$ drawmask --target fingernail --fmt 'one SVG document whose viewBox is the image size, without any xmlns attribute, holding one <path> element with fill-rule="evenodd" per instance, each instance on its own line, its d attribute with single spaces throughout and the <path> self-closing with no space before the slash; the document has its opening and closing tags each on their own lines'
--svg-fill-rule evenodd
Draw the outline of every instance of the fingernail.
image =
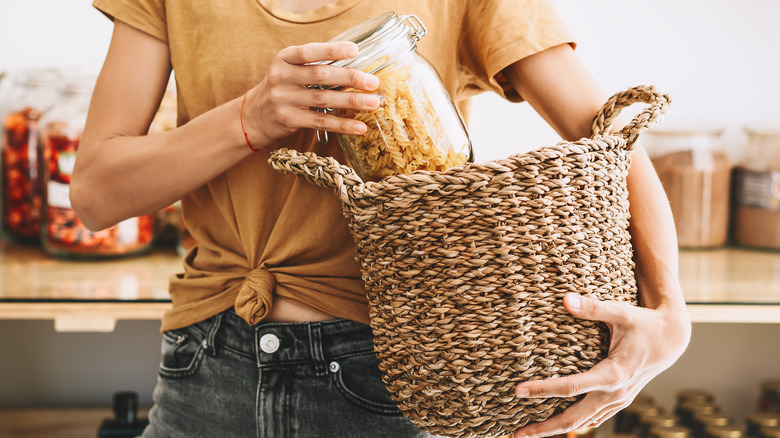
<svg viewBox="0 0 780 438">
<path fill-rule="evenodd" d="M 526 397 L 530 396 L 530 390 L 526 388 L 522 387 L 521 387 L 517 389 L 516 390 L 516 396 L 519 397 Z"/>
<path fill-rule="evenodd" d="M 578 294 L 570 293 L 567 295 L 567 299 L 568 303 L 570 309 L 575 310 L 580 310 L 582 306 L 582 302 L 581 298 Z"/>
<path fill-rule="evenodd" d="M 514 438 L 529 438 L 529 436 L 523 433 L 516 433 L 514 436 Z"/>
<path fill-rule="evenodd" d="M 342 55 L 345 57 L 353 57 L 357 55 L 358 49 L 357 51 L 357 46 L 353 44 L 347 44 L 342 47 Z"/>
<path fill-rule="evenodd" d="M 367 95 L 365 99 L 365 105 L 370 108 L 372 109 L 378 107 L 380 103 L 380 100 L 378 96 L 374 95 Z"/>
<path fill-rule="evenodd" d="M 366 82 L 366 86 L 370 89 L 376 89 L 379 85 L 379 78 L 373 75 L 367 75 Z"/>
<path fill-rule="evenodd" d="M 367 126 L 364 123 L 360 122 L 354 122 L 352 126 L 356 134 L 360 135 L 365 134 L 367 130 Z"/>
</svg>

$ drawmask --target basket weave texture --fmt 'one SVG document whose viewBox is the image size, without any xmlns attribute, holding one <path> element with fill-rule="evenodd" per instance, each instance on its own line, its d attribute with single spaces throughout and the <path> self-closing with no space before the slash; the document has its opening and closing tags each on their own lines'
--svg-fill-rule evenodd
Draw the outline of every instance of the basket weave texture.
<svg viewBox="0 0 780 438">
<path fill-rule="evenodd" d="M 544 420 L 575 402 L 575 398 L 520 399 L 514 396 L 515 385 L 523 381 L 558 377 L 587 371 L 606 356 L 610 335 L 602 323 L 575 318 L 562 307 L 562 296 L 569 291 L 637 305 L 626 181 L 632 147 L 641 131 L 653 124 L 666 109 L 670 100 L 652 87 L 638 86 L 611 97 L 594 120 L 592 137 L 548 147 L 481 164 L 469 164 L 442 172 L 420 172 L 389 177 L 377 182 L 363 182 L 352 170 L 333 159 L 282 148 L 271 155 L 273 168 L 300 176 L 336 192 L 354 238 L 367 290 L 375 350 L 386 385 L 403 414 L 420 428 L 434 434 L 453 437 L 494 437 L 508 434 L 531 421 Z M 612 121 L 622 108 L 638 101 L 650 104 L 617 134 L 608 134 Z"/>
</svg>

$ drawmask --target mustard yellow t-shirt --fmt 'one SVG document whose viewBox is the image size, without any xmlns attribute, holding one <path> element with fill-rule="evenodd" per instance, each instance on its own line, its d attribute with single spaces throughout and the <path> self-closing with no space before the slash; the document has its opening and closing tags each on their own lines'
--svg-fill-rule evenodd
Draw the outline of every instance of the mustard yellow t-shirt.
<svg viewBox="0 0 780 438">
<path fill-rule="evenodd" d="M 418 44 L 418 51 L 433 64 L 462 113 L 467 113 L 470 96 L 483 91 L 493 91 L 513 101 L 522 100 L 507 84 L 500 71 L 519 59 L 562 43 L 572 43 L 572 38 L 549 0 L 342 0 L 300 15 L 285 10 L 274 0 L 197 1 L 185 0 L 94 0 L 94 6 L 110 17 L 126 23 L 168 44 L 178 92 L 178 124 L 184 124 L 193 118 L 244 93 L 262 79 L 273 58 L 283 47 L 327 40 L 368 19 L 388 11 L 417 15 L 429 32 Z M 198 244 L 184 259 L 184 272 L 171 277 L 170 294 L 174 307 L 163 316 L 162 331 L 191 325 L 232 307 L 252 325 L 262 320 L 273 304 L 273 296 L 281 296 L 335 316 L 368 323 L 367 301 L 355 249 L 339 204 L 332 193 L 293 176 L 276 173 L 268 163 L 268 149 L 249 156 L 206 185 L 185 196 L 182 201 L 185 222 Z M 312 130 L 302 130 L 277 145 L 332 156 L 346 163 L 338 143 L 319 144 Z"/>
</svg>

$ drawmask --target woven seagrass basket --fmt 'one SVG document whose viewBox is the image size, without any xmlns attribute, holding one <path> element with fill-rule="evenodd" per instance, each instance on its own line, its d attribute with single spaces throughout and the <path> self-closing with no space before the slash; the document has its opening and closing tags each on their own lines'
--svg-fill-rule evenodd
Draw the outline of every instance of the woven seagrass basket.
<svg viewBox="0 0 780 438">
<path fill-rule="evenodd" d="M 521 399 L 514 396 L 515 385 L 523 381 L 558 377 L 586 371 L 606 356 L 610 334 L 602 323 L 573 318 L 562 306 L 562 296 L 573 291 L 603 299 L 638 303 L 629 231 L 629 216 L 626 181 L 632 148 L 640 133 L 655 122 L 668 106 L 668 97 L 642 85 L 611 97 L 594 120 L 592 137 L 540 149 L 481 164 L 468 164 L 442 172 L 422 172 L 388 177 L 378 182 L 364 182 L 349 168 L 330 158 L 283 149 L 274 152 L 270 161 L 274 169 L 301 176 L 319 186 L 335 190 L 357 245 L 357 252 L 367 290 L 374 344 L 384 381 L 403 414 L 419 428 L 438 435 L 494 437 L 507 434 L 532 421 L 542 421 L 575 402 L 575 398 Z M 621 109 L 637 101 L 649 105 L 618 133 L 609 134 L 611 123 Z"/>
</svg>

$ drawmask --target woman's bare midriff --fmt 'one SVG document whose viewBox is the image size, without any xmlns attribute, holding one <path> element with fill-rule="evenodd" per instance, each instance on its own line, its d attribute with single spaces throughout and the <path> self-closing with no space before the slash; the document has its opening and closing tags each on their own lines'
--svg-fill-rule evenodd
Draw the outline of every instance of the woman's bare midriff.
<svg viewBox="0 0 780 438">
<path fill-rule="evenodd" d="M 273 304 L 269 313 L 264 319 L 264 321 L 286 322 L 306 322 L 323 321 L 337 319 L 334 316 L 302 305 L 286 298 L 278 296 L 274 296 Z"/>
</svg>

